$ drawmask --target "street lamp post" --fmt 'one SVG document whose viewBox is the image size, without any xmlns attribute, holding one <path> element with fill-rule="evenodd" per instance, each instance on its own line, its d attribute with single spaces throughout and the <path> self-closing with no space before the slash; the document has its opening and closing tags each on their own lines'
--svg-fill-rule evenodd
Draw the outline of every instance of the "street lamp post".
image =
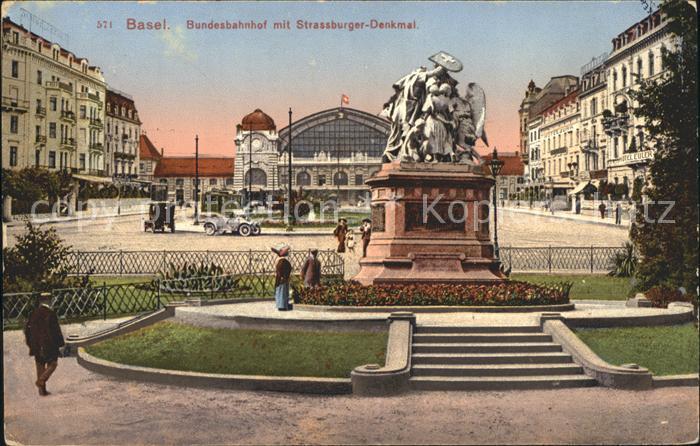
<svg viewBox="0 0 700 446">
<path fill-rule="evenodd" d="M 248 181 L 247 206 L 249 207 L 249 211 L 253 209 L 250 208 L 250 204 L 252 200 L 252 122 L 249 125 L 248 139 L 249 138 L 248 142 L 249 148 L 249 162 L 248 177 Z"/>
<path fill-rule="evenodd" d="M 497 221 L 497 193 L 498 189 L 497 184 L 497 178 L 504 164 L 504 162 L 498 159 L 497 150 L 494 146 L 492 157 L 489 163 L 490 170 L 495 182 L 494 183 L 493 201 L 494 211 L 494 249 L 495 257 L 500 260 L 500 253 L 499 248 L 497 230 L 498 232 Z"/>
<path fill-rule="evenodd" d="M 194 225 L 199 225 L 199 185 L 198 162 L 198 135 L 196 135 L 195 140 L 196 145 L 195 158 L 195 204 L 194 221 Z"/>
<path fill-rule="evenodd" d="M 288 195 L 287 200 L 288 204 L 287 217 L 287 225 L 293 225 L 295 220 L 294 215 L 293 199 L 292 190 L 292 110 L 290 106 L 288 114 L 289 115 L 288 138 Z"/>
</svg>

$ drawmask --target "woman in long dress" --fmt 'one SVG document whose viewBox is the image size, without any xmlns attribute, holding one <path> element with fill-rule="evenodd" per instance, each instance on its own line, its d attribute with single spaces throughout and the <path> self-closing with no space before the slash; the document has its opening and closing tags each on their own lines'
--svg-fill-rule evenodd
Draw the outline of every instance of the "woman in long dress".
<svg viewBox="0 0 700 446">
<path fill-rule="evenodd" d="M 445 83 L 439 86 L 434 82 L 428 89 L 428 94 L 423 109 L 425 116 L 425 141 L 423 142 L 422 155 L 425 161 L 434 162 L 441 161 L 450 157 L 453 153 L 453 140 L 452 133 L 453 123 L 451 117 L 451 101 L 449 97 L 452 91 L 451 87 Z"/>
</svg>

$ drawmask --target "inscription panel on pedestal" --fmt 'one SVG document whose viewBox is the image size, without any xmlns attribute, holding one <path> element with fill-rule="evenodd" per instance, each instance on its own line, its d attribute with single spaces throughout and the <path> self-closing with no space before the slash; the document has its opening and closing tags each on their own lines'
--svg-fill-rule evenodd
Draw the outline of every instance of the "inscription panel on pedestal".
<svg viewBox="0 0 700 446">
<path fill-rule="evenodd" d="M 405 203 L 405 232 L 419 232 L 423 231 L 438 232 L 465 232 L 465 207 L 466 203 L 457 201 L 452 203 L 439 203 L 433 206 L 429 202 L 425 207 L 423 203 Z"/>
<path fill-rule="evenodd" d="M 371 228 L 372 232 L 385 232 L 385 218 L 386 220 L 385 212 L 385 208 L 383 204 L 371 204 Z"/>
</svg>

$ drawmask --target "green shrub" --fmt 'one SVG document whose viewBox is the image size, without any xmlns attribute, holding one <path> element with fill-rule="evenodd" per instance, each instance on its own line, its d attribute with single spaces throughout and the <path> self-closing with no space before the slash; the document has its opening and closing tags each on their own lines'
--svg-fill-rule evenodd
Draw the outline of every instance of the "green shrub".
<svg viewBox="0 0 700 446">
<path fill-rule="evenodd" d="M 645 294 L 646 298 L 651 301 L 653 307 L 663 308 L 667 308 L 668 304 L 672 302 L 690 302 L 697 306 L 697 300 L 691 294 L 683 292 L 681 289 L 676 288 L 666 285 L 658 285 L 649 289 Z"/>
<path fill-rule="evenodd" d="M 612 260 L 613 267 L 607 275 L 615 277 L 629 277 L 633 276 L 635 271 L 638 260 L 633 244 L 629 242 L 625 242 L 623 252 L 618 252 L 613 255 Z"/>
</svg>

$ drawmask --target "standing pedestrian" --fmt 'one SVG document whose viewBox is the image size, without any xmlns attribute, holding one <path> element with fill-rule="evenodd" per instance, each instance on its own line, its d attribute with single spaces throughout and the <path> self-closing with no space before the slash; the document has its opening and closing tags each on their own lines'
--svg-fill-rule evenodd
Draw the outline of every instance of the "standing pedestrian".
<svg viewBox="0 0 700 446">
<path fill-rule="evenodd" d="M 291 264 L 287 258 L 290 248 L 286 245 L 285 245 L 278 249 L 272 248 L 272 251 L 278 255 L 278 258 L 275 269 L 275 296 L 276 306 L 279 311 L 284 311 L 291 310 L 289 302 L 289 283 L 292 270 Z"/>
<path fill-rule="evenodd" d="M 34 356 L 35 360 L 37 379 L 35 383 L 41 396 L 46 396 L 50 394 L 46 389 L 46 383 L 56 369 L 61 347 L 65 345 L 64 340 L 56 314 L 50 305 L 51 299 L 51 293 L 40 293 L 38 306 L 32 311 L 25 325 L 24 333 L 30 356 Z"/>
<path fill-rule="evenodd" d="M 362 220 L 361 233 L 362 231 L 362 258 L 366 257 L 367 252 L 367 248 L 370 242 L 371 236 L 371 220 L 367 218 Z"/>
<path fill-rule="evenodd" d="M 306 260 L 301 270 L 301 277 L 305 286 L 311 288 L 320 286 L 321 270 L 321 264 L 317 257 L 318 253 L 318 249 L 310 249 Z"/>
<path fill-rule="evenodd" d="M 345 218 L 340 218 L 338 224 L 333 233 L 336 238 L 338 242 L 337 251 L 339 253 L 345 253 L 345 239 L 347 232 L 348 228 L 347 226 L 347 222 Z"/>
<path fill-rule="evenodd" d="M 621 223 L 622 211 L 622 207 L 620 202 L 618 201 L 615 208 L 615 224 L 620 225 Z"/>
<path fill-rule="evenodd" d="M 346 247 L 348 251 L 354 254 L 355 239 L 354 232 L 350 227 L 347 232 L 345 241 Z"/>
<path fill-rule="evenodd" d="M 604 203 L 602 201 L 598 208 L 600 213 L 600 218 L 603 219 L 605 218 L 606 207 Z"/>
</svg>

